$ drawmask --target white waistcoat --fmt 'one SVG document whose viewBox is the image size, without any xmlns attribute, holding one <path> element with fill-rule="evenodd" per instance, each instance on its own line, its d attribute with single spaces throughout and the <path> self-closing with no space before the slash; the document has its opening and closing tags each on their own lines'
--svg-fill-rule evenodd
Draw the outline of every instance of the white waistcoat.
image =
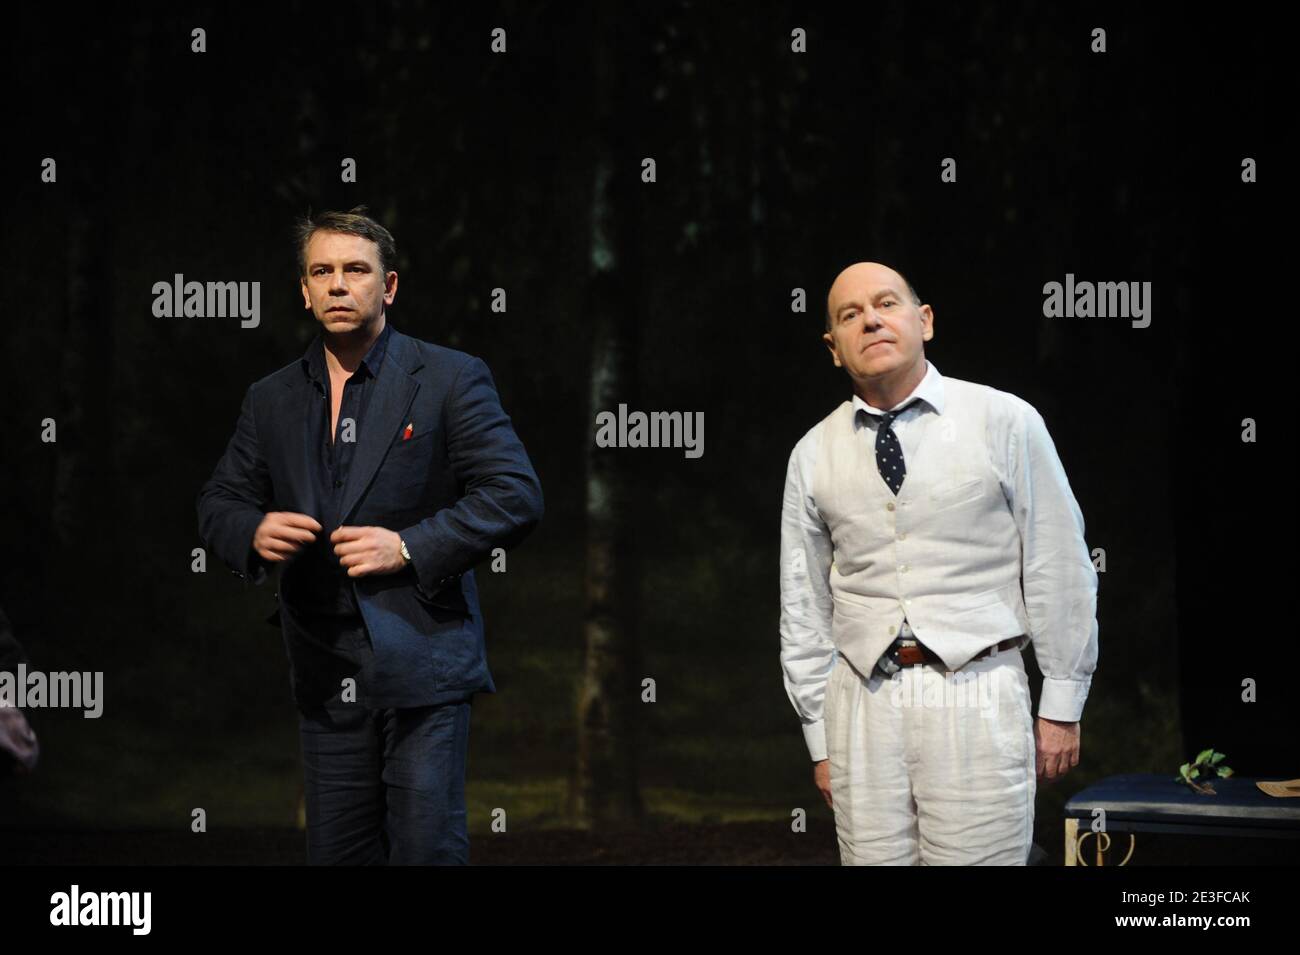
<svg viewBox="0 0 1300 955">
<path fill-rule="evenodd" d="M 954 669 L 999 640 L 1030 631 L 1020 582 L 1021 546 L 1017 527 L 990 459 L 985 413 L 988 403 L 969 392 L 979 385 L 945 377 L 944 414 L 929 422 L 918 447 L 905 461 L 906 473 L 897 498 L 880 476 L 875 456 L 875 431 L 865 426 L 855 432 L 853 403 L 845 401 L 826 420 L 813 481 L 813 496 L 831 535 L 834 556 L 829 579 L 834 603 L 832 633 L 835 645 L 862 674 L 867 674 L 898 634 L 905 617 L 918 639 Z"/>
</svg>

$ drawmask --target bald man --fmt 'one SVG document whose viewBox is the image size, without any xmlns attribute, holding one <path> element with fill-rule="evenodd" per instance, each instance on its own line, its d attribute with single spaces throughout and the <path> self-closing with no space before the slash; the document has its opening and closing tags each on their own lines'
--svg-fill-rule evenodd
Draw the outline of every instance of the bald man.
<svg viewBox="0 0 1300 955">
<path fill-rule="evenodd" d="M 923 349 L 934 336 L 934 313 L 899 272 L 879 263 L 862 261 L 841 271 L 829 290 L 824 340 L 834 365 L 848 373 L 853 395 L 799 439 L 789 459 L 782 514 L 781 658 L 785 688 L 802 725 L 817 788 L 833 811 L 843 864 L 1026 864 L 1031 849 L 1037 779 L 1057 780 L 1079 761 L 1081 715 L 1097 660 L 1096 575 L 1084 538 L 1083 518 L 1043 419 L 1027 401 L 991 387 L 941 375 Z M 1031 645 L 1044 678 L 1036 720 L 1021 653 Z"/>
</svg>

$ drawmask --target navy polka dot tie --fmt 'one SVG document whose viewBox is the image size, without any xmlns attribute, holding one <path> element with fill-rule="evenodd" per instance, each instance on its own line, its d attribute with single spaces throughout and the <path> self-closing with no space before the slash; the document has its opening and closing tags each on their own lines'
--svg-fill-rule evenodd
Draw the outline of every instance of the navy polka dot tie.
<svg viewBox="0 0 1300 955">
<path fill-rule="evenodd" d="M 919 399 L 913 399 L 902 407 L 884 414 L 877 428 L 875 446 L 877 465 L 882 477 L 896 496 L 905 478 L 906 470 L 902 448 L 892 427 L 892 423 L 895 418 Z"/>
</svg>

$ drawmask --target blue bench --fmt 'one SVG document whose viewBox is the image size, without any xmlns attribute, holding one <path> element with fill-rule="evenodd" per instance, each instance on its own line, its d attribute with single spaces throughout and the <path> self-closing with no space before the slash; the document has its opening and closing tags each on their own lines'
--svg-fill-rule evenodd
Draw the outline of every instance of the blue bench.
<svg viewBox="0 0 1300 955">
<path fill-rule="evenodd" d="M 1088 864 L 1083 858 L 1084 839 L 1095 836 L 1095 865 L 1101 865 L 1114 833 L 1129 833 L 1129 845 L 1121 866 L 1133 855 L 1137 832 L 1270 838 L 1300 839 L 1300 797 L 1278 798 L 1259 790 L 1256 778 L 1232 777 L 1212 780 L 1216 795 L 1198 795 L 1186 785 L 1175 782 L 1172 774 L 1122 774 L 1101 779 L 1072 797 L 1065 805 L 1065 865 Z M 1095 810 L 1104 810 L 1104 832 L 1092 831 Z"/>
</svg>

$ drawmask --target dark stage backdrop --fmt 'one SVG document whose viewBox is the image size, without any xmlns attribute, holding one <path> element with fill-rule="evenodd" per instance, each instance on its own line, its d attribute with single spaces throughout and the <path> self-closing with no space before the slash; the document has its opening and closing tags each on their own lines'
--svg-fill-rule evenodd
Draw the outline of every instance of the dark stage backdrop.
<svg viewBox="0 0 1300 955">
<path fill-rule="evenodd" d="M 275 584 L 247 590 L 219 564 L 194 573 L 195 497 L 231 434 L 247 384 L 298 358 L 317 329 L 299 296 L 290 230 L 295 215 L 365 203 L 398 239 L 400 288 L 388 318 L 399 330 L 483 357 L 543 481 L 547 516 L 501 574 L 478 569 L 497 695 L 476 699 L 469 765 L 471 831 L 486 833 L 492 807 L 510 806 L 512 832 L 573 829 L 590 526 L 587 517 L 594 329 L 610 329 L 625 354 L 616 397 L 633 409 L 704 412 L 704 455 L 691 460 L 678 449 L 623 449 L 617 500 L 629 540 L 617 572 L 632 678 L 654 677 L 658 702 L 635 705 L 624 766 L 652 824 L 737 825 L 761 820 L 788 831 L 791 808 L 805 807 L 834 851 L 830 815 L 810 785 L 807 754 L 778 666 L 778 529 L 785 464 L 796 440 L 850 393 L 820 340 L 827 285 L 844 265 L 868 258 L 900 268 L 937 315 L 927 355 L 945 374 L 1020 394 L 1043 413 L 1085 517 L 1089 547 L 1105 552 L 1099 593 L 1100 661 L 1084 717 L 1081 766 L 1038 796 L 1038 842 L 1057 854 L 1060 805 L 1087 782 L 1115 772 L 1168 772 L 1206 746 L 1225 751 L 1237 773 L 1300 777 L 1290 685 L 1297 659 L 1291 611 L 1294 525 L 1289 329 L 1281 202 L 1265 25 L 1210 24 L 1138 5 L 1047 8 L 1031 3 L 826 7 L 673 3 L 622 9 L 604 4 L 362 5 L 341 16 L 303 2 L 251 16 L 213 4 L 141 14 L 109 7 L 59 21 L 23 7 L 11 58 L 6 320 L 0 324 L 3 555 L 0 600 L 35 668 L 104 672 L 105 713 L 34 712 L 45 753 L 35 776 L 0 782 L 0 824 L 15 830 L 141 828 L 187 832 L 192 807 L 206 807 L 213 828 L 293 828 L 301 774 L 281 634 L 267 623 Z M 1043 284 L 1076 280 L 1152 283 L 1151 320 L 1043 317 Z M 154 317 L 153 284 L 185 280 L 260 282 L 260 320 Z M 1259 182 L 1242 182 L 1244 159 L 1258 161 Z M 1244 679 L 1256 680 L 1258 703 L 1241 702 Z M 1091 51 L 1093 28 L 1106 28 L 1106 52 Z M 506 52 L 491 51 L 493 28 L 506 29 Z M 57 443 L 42 441 L 44 419 L 57 421 Z M 791 51 L 795 28 L 806 30 L 807 52 Z M 192 52 L 194 28 L 205 29 L 206 52 Z"/>
</svg>

